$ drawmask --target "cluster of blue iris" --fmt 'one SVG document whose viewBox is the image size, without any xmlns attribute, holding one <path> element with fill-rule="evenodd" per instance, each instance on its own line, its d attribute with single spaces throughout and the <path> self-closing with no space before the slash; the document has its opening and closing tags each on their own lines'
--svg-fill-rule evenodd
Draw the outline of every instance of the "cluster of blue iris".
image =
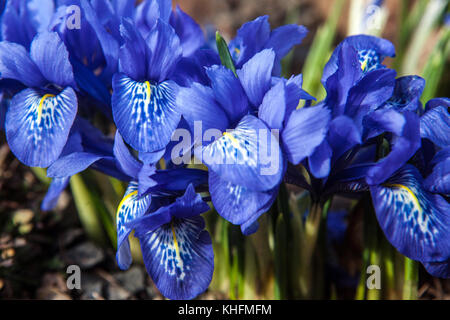
<svg viewBox="0 0 450 320">
<path fill-rule="evenodd" d="M 192 299 L 207 289 L 212 278 L 214 266 L 212 243 L 201 214 L 210 210 L 209 201 L 224 219 L 240 227 L 245 236 L 257 231 L 259 216 L 271 209 L 283 181 L 309 190 L 312 201 L 319 204 L 335 194 L 354 196 L 370 192 L 378 221 L 389 241 L 403 254 L 422 263 L 432 275 L 450 277 L 450 206 L 446 198 L 450 193 L 450 99 L 444 98 L 432 99 L 423 107 L 419 100 L 426 81 L 417 76 L 396 77 L 396 72 L 382 64 L 385 57 L 395 57 L 395 49 L 389 41 L 365 35 L 347 37 L 334 51 L 323 71 L 322 82 L 328 95 L 319 103 L 302 88 L 302 75 L 281 78 L 281 59 L 308 34 L 305 27 L 287 24 L 272 31 L 266 15 L 243 25 L 228 46 L 233 67 L 227 69 L 197 23 L 179 8 L 173 9 L 171 0 L 146 0 L 135 7 L 135 0 L 40 0 L 0 0 L 0 123 L 12 152 L 25 165 L 46 168 L 52 183 L 42 204 L 42 210 L 50 210 L 73 175 L 90 168 L 130 183 L 117 211 L 117 261 L 120 269 L 127 269 L 132 261 L 128 236 L 132 230 L 139 239 L 147 271 L 163 295 L 172 299 Z M 208 170 L 175 163 L 171 156 L 176 145 L 171 137 L 178 128 L 193 132 L 196 122 L 201 122 L 201 135 L 212 128 L 223 134 L 209 142 L 192 141 L 192 147 Z M 280 133 L 275 142 L 278 166 L 272 174 L 261 174 L 262 164 L 256 159 L 258 144 L 252 131 L 265 130 Z M 118 128 L 114 138 L 93 126 L 92 117 L 100 112 Z M 231 156 L 244 160 L 232 165 Z"/>
</svg>

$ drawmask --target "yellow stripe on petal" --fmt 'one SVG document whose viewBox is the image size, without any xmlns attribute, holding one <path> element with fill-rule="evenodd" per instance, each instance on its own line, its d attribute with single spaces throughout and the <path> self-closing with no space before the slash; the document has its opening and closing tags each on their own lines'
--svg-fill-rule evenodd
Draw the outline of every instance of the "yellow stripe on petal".
<svg viewBox="0 0 450 320">
<path fill-rule="evenodd" d="M 368 60 L 367 59 L 365 60 L 364 61 L 361 65 L 361 67 L 362 71 L 366 71 L 364 70 L 367 68 Z"/>
<path fill-rule="evenodd" d="M 223 135 L 224 136 L 228 137 L 232 142 L 235 146 L 239 147 L 239 143 L 235 137 L 230 133 L 228 132 L 224 132 Z"/>
<path fill-rule="evenodd" d="M 176 254 L 176 258 L 177 264 L 180 269 L 182 272 L 181 276 L 180 274 L 180 279 L 183 280 L 185 275 L 184 270 L 184 262 L 181 257 L 180 250 L 176 234 L 176 231 L 174 226 L 174 222 L 172 220 L 171 224 L 171 228 L 173 236 L 175 250 Z"/>
<path fill-rule="evenodd" d="M 42 115 L 43 105 L 44 101 L 48 98 L 54 97 L 54 95 L 50 94 L 45 94 L 41 99 L 39 103 L 37 112 L 38 112 L 37 120 L 37 124 L 39 125 L 41 121 Z"/>
<path fill-rule="evenodd" d="M 147 97 L 148 101 L 150 101 L 151 95 L 151 86 L 149 82 L 150 81 L 146 81 L 145 83 L 147 87 Z"/>
<path fill-rule="evenodd" d="M 119 204 L 116 215 L 116 219 L 118 219 L 119 213 L 122 208 L 127 200 L 131 197 L 139 193 L 138 192 L 137 190 L 135 191 L 134 191 L 130 193 L 125 196 L 124 197 Z"/>
<path fill-rule="evenodd" d="M 418 199 L 414 193 L 409 187 L 399 184 L 390 184 L 386 186 L 392 188 L 396 188 L 404 190 L 409 194 L 413 201 L 416 207 L 421 211 L 422 211 L 422 209 L 420 203 Z"/>
<path fill-rule="evenodd" d="M 172 221 L 171 225 L 172 235 L 173 233 L 174 244 L 176 252 L 177 257 L 180 257 L 180 255 L 178 243 L 175 230 L 173 223 Z"/>
</svg>

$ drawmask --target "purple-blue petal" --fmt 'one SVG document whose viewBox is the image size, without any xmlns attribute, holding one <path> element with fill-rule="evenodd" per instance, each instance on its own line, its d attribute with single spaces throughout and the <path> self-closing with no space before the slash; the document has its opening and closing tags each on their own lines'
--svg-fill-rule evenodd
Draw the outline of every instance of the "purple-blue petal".
<svg viewBox="0 0 450 320">
<path fill-rule="evenodd" d="M 223 66 L 213 66 L 208 68 L 206 72 L 211 82 L 211 87 L 214 93 L 216 101 L 220 104 L 232 123 L 235 124 L 249 111 L 248 100 L 240 81 L 236 77 L 231 70 Z"/>
<path fill-rule="evenodd" d="M 420 133 L 421 137 L 431 140 L 435 144 L 440 147 L 444 148 L 450 146 L 450 115 L 449 111 L 448 106 L 444 105 L 440 105 L 428 110 L 420 119 Z"/>
<path fill-rule="evenodd" d="M 132 181 L 129 185 L 121 202 L 118 207 L 116 216 L 117 232 L 117 248 L 116 258 L 119 268 L 123 270 L 128 269 L 132 261 L 132 260 L 128 237 L 132 230 L 132 228 L 128 227 L 128 224 L 144 215 L 149 207 L 151 202 L 151 196 L 139 197 L 137 189 L 138 187 L 136 182 Z"/>
<path fill-rule="evenodd" d="M 175 100 L 178 90 L 178 86 L 172 81 L 167 81 L 160 83 L 154 85 L 147 81 L 143 82 L 137 82 L 123 74 L 116 74 L 113 78 L 113 85 L 112 106 L 113 116 L 118 129 L 125 141 L 135 149 L 141 152 L 154 152 L 165 148 L 169 142 L 174 131 L 177 127 L 181 117 L 176 108 Z"/>
<path fill-rule="evenodd" d="M 20 161 L 29 166 L 46 167 L 53 163 L 60 155 L 66 143 L 77 112 L 77 98 L 75 92 L 69 87 L 56 96 L 50 95 L 43 95 L 32 89 L 26 89 L 15 95 L 12 100 L 6 116 L 6 121 L 5 126 L 8 143 L 12 151 Z"/>
<path fill-rule="evenodd" d="M 144 235 L 139 238 L 146 268 L 156 286 L 165 297 L 175 300 L 186 299 L 192 299 L 205 291 L 211 282 L 214 268 L 214 256 L 211 239 L 207 231 L 204 230 L 205 224 L 202 217 L 198 216 L 196 217 L 181 219 L 173 219 L 170 223 L 163 225 L 159 228 Z"/>
<path fill-rule="evenodd" d="M 269 48 L 273 49 L 278 59 L 281 59 L 288 54 L 291 49 L 296 45 L 300 44 L 309 31 L 303 26 L 291 24 L 289 25 L 285 25 L 277 28 L 272 31 L 269 39 L 264 48 Z"/>
<path fill-rule="evenodd" d="M 151 31 L 146 39 L 146 42 L 151 52 L 151 57 L 147 63 L 147 79 L 159 82 L 169 79 L 172 74 L 175 70 L 175 68 L 182 56 L 182 48 L 180 42 L 180 40 L 171 26 L 159 19 Z"/>
<path fill-rule="evenodd" d="M 69 61 L 69 54 L 64 44 L 56 32 L 45 32 L 43 33 L 38 33 L 31 44 L 30 55 L 40 70 L 43 76 L 51 83 L 64 87 L 69 86 L 76 87 L 72 66 Z"/>
<path fill-rule="evenodd" d="M 410 165 L 406 165 L 382 185 L 374 186 L 370 188 L 375 211 L 380 225 L 386 236 L 393 246 L 401 253 L 414 260 L 425 262 L 435 262 L 448 260 L 450 256 L 450 244 L 448 240 L 450 236 L 450 205 L 441 196 L 431 194 L 422 187 L 422 178 L 416 168 Z"/>
<path fill-rule="evenodd" d="M 61 157 L 57 160 L 48 168 L 47 175 L 52 178 L 62 178 L 71 176 L 83 171 L 89 167 L 94 163 L 105 157 L 103 155 L 87 153 L 88 152 L 75 152 L 68 155 Z"/>
<path fill-rule="evenodd" d="M 286 112 L 286 86 L 284 82 L 280 81 L 269 90 L 264 97 L 263 101 L 258 111 L 258 117 L 262 120 L 267 124 L 269 128 L 274 129 L 282 130 L 284 125 L 284 121 Z"/>
<path fill-rule="evenodd" d="M 194 82 L 190 88 L 180 88 L 176 101 L 178 109 L 182 114 L 184 119 L 187 121 L 192 131 L 194 130 L 195 122 L 202 127 L 202 138 L 204 132 L 209 129 L 217 129 L 224 132 L 230 125 L 228 117 L 224 111 L 215 99 L 215 95 L 213 89 Z"/>
<path fill-rule="evenodd" d="M 61 178 L 55 178 L 53 179 L 41 204 L 41 210 L 46 211 L 52 210 L 56 205 L 60 195 L 67 186 L 70 180 L 70 177 L 65 177 Z"/>
<path fill-rule="evenodd" d="M 271 77 L 275 59 L 275 52 L 271 49 L 265 49 L 255 55 L 247 62 L 243 65 L 242 69 L 236 71 L 244 89 L 253 107 L 259 107 L 263 100 L 265 93 L 271 88 Z"/>
<path fill-rule="evenodd" d="M 270 36 L 271 31 L 269 22 L 268 21 L 268 16 L 261 16 L 252 21 L 245 23 L 237 32 L 237 37 L 230 42 L 229 47 L 231 54 L 235 61 L 236 67 L 239 68 L 261 50 L 267 42 Z"/>
<path fill-rule="evenodd" d="M 407 111 L 402 114 L 405 120 L 404 124 L 401 128 L 401 133 L 399 134 L 398 130 L 400 127 L 391 129 L 386 127 L 386 131 L 392 132 L 394 135 L 391 144 L 391 150 L 387 156 L 378 161 L 374 167 L 368 172 L 366 180 L 369 185 L 372 185 L 381 183 L 391 176 L 396 171 L 400 168 L 414 155 L 421 145 L 420 134 L 419 118 L 417 114 Z M 378 124 L 382 129 L 389 117 L 386 113 L 381 113 L 373 112 L 372 115 L 377 114 L 378 117 L 379 115 Z"/>
<path fill-rule="evenodd" d="M 327 93 L 326 103 L 328 104 L 333 113 L 333 116 L 337 116 L 342 115 L 345 111 L 345 107 L 349 91 L 361 78 L 363 74 L 359 64 L 357 50 L 345 43 L 337 50 L 336 59 L 336 71 L 330 75 L 324 83 Z"/>
<path fill-rule="evenodd" d="M 17 80 L 29 87 L 40 87 L 46 84 L 46 80 L 34 62 L 30 57 L 26 49 L 22 46 L 18 44 L 10 42 L 2 41 L 0 44 L 0 78 L 5 79 L 12 79 Z"/>
<path fill-rule="evenodd" d="M 281 182 L 283 158 L 278 141 L 269 128 L 259 119 L 251 115 L 248 115 L 243 118 L 235 129 L 226 133 L 221 137 L 203 149 L 202 158 L 204 164 L 212 171 L 216 173 L 224 180 L 235 184 L 239 184 L 260 191 L 266 191 L 272 189 Z"/>
<path fill-rule="evenodd" d="M 283 151 L 287 154 L 289 161 L 294 164 L 297 164 L 307 157 L 313 154 L 314 150 L 322 143 L 328 131 L 328 124 L 330 120 L 330 113 L 328 109 L 322 106 L 314 106 L 316 107 L 303 108 L 293 111 L 282 133 Z"/>
<path fill-rule="evenodd" d="M 117 164 L 120 169 L 131 178 L 137 179 L 138 174 L 141 169 L 142 165 L 137 159 L 133 156 L 123 140 L 123 139 L 118 130 L 116 132 L 114 143 L 114 150 L 113 148 L 114 155 L 117 160 Z"/>
<path fill-rule="evenodd" d="M 221 216 L 232 224 L 241 225 L 245 224 L 244 229 L 246 229 L 256 221 L 260 215 L 268 211 L 275 199 L 278 192 L 278 186 L 273 190 L 262 192 L 253 190 L 244 186 L 225 181 L 218 176 L 215 172 L 210 172 L 209 177 L 210 192 L 214 207 Z"/>
<path fill-rule="evenodd" d="M 120 49 L 119 56 L 119 72 L 123 73 L 137 81 L 145 80 L 147 73 L 147 61 L 149 58 L 149 50 L 143 38 L 134 25 L 131 19 L 123 19 L 119 29 L 124 42 Z"/>
<path fill-rule="evenodd" d="M 205 41 L 204 35 L 202 30 L 198 24 L 187 14 L 181 10 L 181 8 L 177 5 L 176 9 L 172 13 L 170 17 L 170 24 L 174 29 L 179 38 L 183 53 L 183 57 L 188 57 L 192 55 L 199 49 L 204 45 Z"/>
<path fill-rule="evenodd" d="M 392 96 L 386 103 L 385 108 L 394 108 L 398 110 L 405 111 L 405 110 L 410 111 L 416 112 L 420 105 L 420 98 L 424 89 L 425 85 L 425 80 L 418 76 L 405 76 L 397 79 L 395 83 L 395 88 Z"/>
<path fill-rule="evenodd" d="M 329 144 L 327 140 L 324 140 L 315 150 L 311 156 L 308 159 L 309 168 L 314 177 L 319 179 L 327 177 L 329 175 L 331 167 L 331 158 L 333 154 L 332 149 Z"/>
<path fill-rule="evenodd" d="M 428 273 L 435 277 L 448 279 L 449 277 L 450 279 L 450 258 L 449 260 L 442 262 L 424 262 L 423 264 Z"/>
<path fill-rule="evenodd" d="M 363 35 L 356 35 L 348 37 L 342 41 L 334 51 L 330 59 L 323 70 L 322 82 L 324 86 L 328 78 L 338 70 L 338 54 L 342 46 L 347 45 L 353 47 L 358 53 L 359 68 L 365 73 L 385 67 L 382 64 L 385 57 L 395 57 L 395 49 L 393 44 L 387 40 L 373 36 Z"/>
</svg>

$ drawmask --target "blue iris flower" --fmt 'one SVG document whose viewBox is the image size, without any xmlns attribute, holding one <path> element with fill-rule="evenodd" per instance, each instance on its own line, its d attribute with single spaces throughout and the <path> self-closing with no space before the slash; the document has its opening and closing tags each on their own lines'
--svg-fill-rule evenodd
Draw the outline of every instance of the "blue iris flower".
<svg viewBox="0 0 450 320">
<path fill-rule="evenodd" d="M 12 151 L 20 161 L 29 166 L 46 167 L 53 163 L 60 155 L 65 145 L 78 108 L 77 97 L 75 92 L 76 86 L 71 65 L 68 59 L 68 52 L 64 44 L 56 33 L 46 32 L 37 34 L 33 40 L 29 51 L 21 45 L 6 41 L 0 42 L 0 78 L 5 79 L 12 79 L 21 82 L 26 88 L 15 95 L 11 100 L 6 116 L 5 127 L 8 143 Z"/>
<path fill-rule="evenodd" d="M 135 22 L 129 19 L 123 19 L 120 30 L 123 41 L 119 54 L 119 73 L 115 74 L 113 78 L 112 110 L 115 122 L 125 141 L 138 151 L 150 153 L 159 152 L 167 146 L 174 131 L 180 122 L 181 116 L 176 108 L 175 101 L 179 87 L 177 83 L 184 85 L 183 77 L 190 78 L 195 76 L 189 74 L 199 74 L 198 78 L 202 78 L 204 71 L 202 66 L 212 64 L 217 56 L 210 52 L 197 54 L 204 43 L 203 33 L 199 26 L 186 14 L 178 8 L 173 12 L 171 8 L 171 1 L 146 1 L 139 5 L 136 11 Z"/>
<path fill-rule="evenodd" d="M 403 254 L 422 263 L 432 275 L 448 277 L 450 260 L 450 206 L 446 198 L 450 192 L 450 135 L 449 98 L 431 99 L 423 109 L 419 100 L 426 82 L 418 76 L 396 77 L 396 72 L 382 65 L 385 58 L 395 56 L 394 46 L 387 40 L 364 35 L 348 37 L 336 49 L 324 69 L 322 81 L 327 93 L 326 99 L 312 107 L 313 97 L 302 89 L 302 75 L 279 79 L 282 58 L 307 35 L 303 26 L 289 25 L 272 30 L 265 15 L 243 25 L 228 45 L 237 73 L 220 65 L 220 56 L 209 45 L 199 25 L 178 7 L 173 10 L 171 0 L 144 0 L 135 8 L 135 0 L 75 0 L 47 1 L 0 0 L 0 129 L 4 126 L 9 146 L 18 159 L 29 166 L 48 167 L 47 173 L 53 180 L 41 206 L 43 210 L 51 210 L 73 175 L 91 168 L 128 183 L 127 189 L 117 209 L 117 264 L 126 270 L 132 262 L 129 241 L 131 231 L 139 239 L 147 270 L 162 294 L 171 299 L 191 299 L 206 290 L 212 278 L 214 262 L 211 240 L 201 215 L 209 210 L 209 200 L 221 216 L 237 226 L 247 235 L 258 230 L 257 219 L 273 205 L 282 181 L 296 184 L 309 190 L 313 201 L 322 201 L 336 193 L 358 197 L 361 192 L 370 192 L 378 221 L 389 241 Z M 190 150 L 207 166 L 208 171 L 188 168 L 170 158 L 176 145 L 171 139 L 176 129 L 189 129 L 194 137 L 189 150 L 180 151 L 180 157 Z M 106 136 L 91 124 L 96 108 L 117 126 L 116 138 Z M 310 177 L 305 178 L 298 169 L 299 164 L 305 167 Z M 79 26 L 73 25 L 76 9 L 80 10 Z M 157 164 L 163 156 L 168 168 L 162 170 Z M 305 100 L 305 106 L 298 108 L 300 100 Z"/>
<path fill-rule="evenodd" d="M 395 79 L 395 71 L 385 68 L 381 63 L 386 55 L 393 56 L 392 45 L 385 40 L 369 36 L 354 36 L 346 39 L 338 46 L 326 66 L 322 80 L 327 91 L 327 98 L 319 104 L 330 109 L 333 118 L 330 125 L 327 139 L 308 160 L 308 165 L 314 177 L 319 178 L 327 178 L 332 167 L 335 174 L 353 160 L 348 156 L 356 156 L 355 152 L 351 152 L 356 147 L 360 148 L 373 144 L 377 137 L 383 133 L 392 146 L 390 153 L 371 167 L 366 167 L 367 183 L 371 185 L 382 182 L 406 163 L 409 159 L 420 147 L 419 118 L 415 111 L 419 106 L 419 98 L 424 86 L 424 80 L 418 77 L 406 77 Z M 346 161 L 337 161 L 345 155 Z M 359 168 L 354 170 L 363 170 Z"/>
<path fill-rule="evenodd" d="M 282 167 L 283 159 L 277 141 L 275 146 L 278 150 L 280 168 L 273 175 L 261 175 L 262 165 L 258 158 L 258 131 L 263 130 L 270 133 L 267 125 L 255 115 L 256 109 L 262 102 L 265 92 L 271 87 L 271 75 L 275 56 L 273 50 L 269 49 L 261 52 L 248 61 L 238 72 L 239 79 L 228 69 L 222 66 L 213 66 L 206 71 L 212 85 L 208 86 L 197 83 L 188 88 L 181 88 L 176 102 L 193 133 L 196 121 L 200 122 L 202 127 L 200 146 L 195 149 L 196 156 L 204 161 L 209 170 L 209 182 L 212 201 L 217 211 L 227 220 L 242 227 L 243 231 L 250 227 L 263 212 L 267 211 L 276 196 L 276 189 L 282 178 Z M 205 135 L 211 129 L 217 130 L 218 136 L 215 141 L 203 141 L 203 136 L 207 140 L 213 138 Z"/>
<path fill-rule="evenodd" d="M 135 228 L 135 236 L 139 239 L 146 268 L 151 277 L 162 294 L 171 299 L 192 299 L 207 289 L 212 279 L 214 267 L 214 255 L 210 235 L 205 229 L 205 222 L 200 215 L 210 209 L 199 194 L 195 193 L 194 186 L 190 184 L 183 195 L 172 199 L 165 197 L 171 202 L 126 224 L 130 228 Z"/>
<path fill-rule="evenodd" d="M 437 163 L 432 172 L 424 181 L 423 176 L 427 175 L 414 166 L 407 164 L 385 181 L 381 181 L 375 186 L 370 186 L 373 202 L 379 223 L 391 243 L 403 254 L 413 259 L 426 263 L 445 263 L 450 257 L 450 246 L 448 240 L 450 236 L 450 206 L 443 196 L 449 188 L 449 182 L 445 175 L 446 170 L 445 149 L 449 146 L 448 133 L 448 102 L 444 99 L 436 99 L 429 102 L 426 107 L 427 111 L 421 118 L 417 129 L 416 121 L 407 123 L 415 133 L 411 136 L 416 137 L 418 133 L 421 138 L 430 140 L 439 148 L 444 148 L 436 154 L 435 159 L 430 163 Z M 389 100 L 393 106 L 400 114 L 417 116 L 416 109 L 421 105 L 418 101 L 423 87 L 423 80 L 416 77 L 407 77 L 399 86 L 398 81 L 394 91 L 397 98 Z M 403 92 L 403 99 L 398 99 L 398 88 Z M 442 173 L 441 177 L 436 177 L 436 172 Z M 394 144 L 391 152 L 396 152 Z M 427 147 L 423 141 L 422 148 Z M 410 138 L 405 143 L 411 142 Z"/>
<path fill-rule="evenodd" d="M 422 176 L 418 169 L 407 163 L 419 150 L 421 143 L 421 132 L 423 137 L 429 136 L 433 138 L 440 135 L 447 125 L 433 121 L 437 136 L 422 124 L 435 117 L 445 119 L 444 114 L 440 114 L 440 109 L 428 112 L 420 119 L 420 99 L 425 83 L 420 77 L 414 76 L 395 78 L 395 72 L 381 65 L 385 56 L 394 56 L 393 46 L 385 40 L 369 36 L 354 36 L 346 39 L 337 47 L 324 70 L 322 81 L 327 91 L 327 98 L 320 103 L 331 111 L 332 117 L 328 130 L 327 138 L 303 164 L 310 172 L 311 184 L 292 168 L 288 168 L 288 179 L 310 190 L 313 198 L 319 199 L 335 193 L 350 195 L 360 192 L 370 191 L 376 214 L 380 225 L 388 239 L 401 253 L 415 260 L 426 262 L 446 261 L 449 255 L 449 204 L 439 195 L 431 192 L 425 188 Z"/>
<path fill-rule="evenodd" d="M 432 141 L 439 150 L 432 159 L 424 168 L 419 163 L 417 168 L 408 163 L 386 180 L 370 187 L 373 202 L 379 223 L 391 243 L 403 254 L 411 258 L 422 262 L 432 274 L 446 276 L 443 266 L 447 264 L 450 257 L 450 246 L 448 240 L 450 236 L 450 206 L 445 197 L 450 189 L 448 177 L 449 165 L 448 148 L 450 144 L 448 132 L 449 119 L 448 110 L 448 99 L 434 99 L 427 103 L 426 108 L 427 112 L 420 118 L 419 128 L 414 124 L 415 135 L 419 132 L 422 142 L 422 148 L 427 148 L 426 140 Z M 410 93 L 416 91 L 417 85 L 417 78 L 410 78 L 411 85 L 408 90 L 403 90 L 406 97 L 418 96 Z M 404 103 L 394 104 L 398 111 L 404 109 L 408 113 L 414 110 L 405 98 Z M 421 150 L 417 153 L 430 154 L 429 150 Z"/>
<path fill-rule="evenodd" d="M 286 168 L 284 159 L 294 157 L 299 161 L 311 154 L 316 146 L 320 144 L 325 136 L 330 112 L 322 108 L 306 108 L 302 110 L 295 110 L 300 99 L 314 99 L 301 88 L 301 75 L 288 80 L 271 78 L 276 59 L 275 52 L 271 49 L 265 49 L 255 55 L 236 72 L 237 77 L 228 69 L 222 66 L 214 66 L 206 70 L 211 84 L 207 86 L 196 83 L 187 88 L 181 88 L 177 100 L 178 107 L 194 133 L 195 123 L 200 122 L 202 127 L 201 138 L 205 138 L 194 151 L 196 155 L 209 168 L 209 183 L 211 196 L 214 206 L 221 216 L 234 224 L 240 225 L 244 235 L 256 232 L 258 217 L 269 209 L 275 199 Z M 263 173 L 267 165 L 261 158 L 262 141 L 272 138 L 267 144 L 271 158 L 279 166 L 269 174 Z M 277 140 L 273 138 L 271 129 L 277 129 L 283 142 L 281 148 Z M 208 137 L 208 130 L 215 130 L 218 135 L 214 141 Z M 305 140 L 304 148 L 298 148 L 290 142 Z M 263 139 L 261 133 L 267 134 Z"/>
<path fill-rule="evenodd" d="M 242 68 L 244 64 L 250 60 L 257 53 L 265 49 L 272 49 L 275 54 L 275 61 L 273 69 L 274 76 L 281 74 L 281 59 L 288 54 L 294 46 L 300 44 L 303 39 L 307 34 L 307 30 L 304 26 L 300 26 L 292 24 L 279 27 L 271 31 L 270 25 L 268 20 L 269 16 L 261 16 L 252 21 L 246 23 L 239 29 L 235 38 L 229 43 L 229 49 L 237 68 Z"/>
<path fill-rule="evenodd" d="M 131 231 L 135 228 L 135 236 L 139 238 L 147 270 L 161 292 L 167 297 L 173 299 L 191 299 L 206 290 L 212 278 L 214 263 L 211 239 L 205 229 L 205 224 L 199 214 L 209 211 L 209 207 L 194 190 L 204 188 L 207 184 L 207 172 L 202 170 L 181 168 L 165 170 L 155 170 L 155 166 L 150 166 L 135 159 L 117 132 L 115 142 L 114 151 L 118 165 L 129 177 L 130 182 L 125 194 L 117 210 L 117 222 L 118 248 L 116 257 L 120 269 L 127 269 L 132 261 L 128 238 Z"/>
<path fill-rule="evenodd" d="M 426 105 L 425 110 L 426 112 L 422 115 L 420 124 L 421 126 L 420 130 L 424 146 L 427 142 L 431 141 L 438 152 L 427 152 L 435 155 L 428 163 L 427 170 L 423 170 L 428 173 L 424 182 L 424 188 L 428 191 L 434 194 L 438 194 L 447 197 L 450 193 L 450 114 L 449 116 L 450 99 L 446 98 L 437 98 L 429 101 Z M 450 256 L 444 261 L 425 262 L 423 263 L 428 272 L 434 276 L 445 278 L 450 278 Z M 449 210 L 447 206 L 446 210 Z"/>
<path fill-rule="evenodd" d="M 124 42 L 120 50 L 119 59 L 119 73 L 114 74 L 113 81 L 112 109 L 115 122 L 123 138 L 135 149 L 141 152 L 155 152 L 164 149 L 170 141 L 172 134 L 179 124 L 181 116 L 176 109 L 175 101 L 179 86 L 170 78 L 174 75 L 175 69 L 182 55 L 182 49 L 180 41 L 173 28 L 159 18 L 145 40 L 130 19 L 124 19 L 121 26 L 121 32 Z"/>
</svg>

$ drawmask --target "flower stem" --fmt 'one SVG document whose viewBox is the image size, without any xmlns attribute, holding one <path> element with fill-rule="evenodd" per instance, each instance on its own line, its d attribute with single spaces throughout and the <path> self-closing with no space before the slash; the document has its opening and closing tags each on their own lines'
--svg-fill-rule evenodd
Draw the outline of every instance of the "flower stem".
<svg viewBox="0 0 450 320">
<path fill-rule="evenodd" d="M 403 300 L 417 300 L 418 274 L 418 267 L 417 262 L 405 257 L 404 264 L 404 273 L 403 296 Z"/>
</svg>

